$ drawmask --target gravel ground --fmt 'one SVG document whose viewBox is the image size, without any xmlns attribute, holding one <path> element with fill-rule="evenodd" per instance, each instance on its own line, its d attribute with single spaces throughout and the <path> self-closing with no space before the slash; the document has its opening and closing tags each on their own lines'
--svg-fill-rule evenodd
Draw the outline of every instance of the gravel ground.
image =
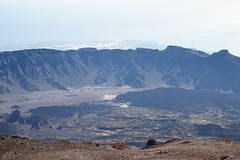
<svg viewBox="0 0 240 160">
<path fill-rule="evenodd" d="M 171 160 L 180 159 L 192 159 L 200 160 L 204 159 L 208 160 L 229 159 L 240 159 L 240 145 L 231 140 L 227 138 L 219 138 L 207 140 L 183 140 L 179 139 L 170 141 L 162 145 L 157 146 L 153 148 L 134 150 L 129 149 L 123 150 L 117 150 L 107 149 L 92 142 L 73 142 L 67 141 L 47 142 L 31 140 L 24 138 L 16 137 L 12 136 L 0 135 L 0 159 L 5 160 L 20 160 L 24 159 L 35 160 L 41 159 L 42 160 L 85 160 L 102 160 L 127 159 L 131 160 L 158 159 L 167 159 Z"/>
</svg>

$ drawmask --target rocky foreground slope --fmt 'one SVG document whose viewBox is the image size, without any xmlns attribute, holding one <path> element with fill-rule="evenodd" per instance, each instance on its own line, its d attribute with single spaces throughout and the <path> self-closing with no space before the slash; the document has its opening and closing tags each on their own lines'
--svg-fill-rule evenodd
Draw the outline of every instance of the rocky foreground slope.
<svg viewBox="0 0 240 160">
<path fill-rule="evenodd" d="M 123 150 L 119 150 L 107 149 L 92 142 L 80 142 L 60 141 L 52 142 L 36 141 L 25 138 L 16 137 L 12 136 L 0 135 L 0 159 L 6 160 L 11 159 L 11 160 L 16 159 L 39 159 L 43 160 L 52 159 L 52 160 L 57 159 L 67 160 L 68 159 L 79 159 L 84 160 L 97 159 L 99 160 L 104 159 L 108 160 L 117 159 L 180 159 L 234 159 L 240 159 L 240 145 L 231 140 L 227 138 L 220 138 L 205 140 L 188 140 L 176 139 L 168 141 L 164 144 L 152 147 L 148 147 L 148 149 L 133 150 L 129 149 Z"/>
</svg>

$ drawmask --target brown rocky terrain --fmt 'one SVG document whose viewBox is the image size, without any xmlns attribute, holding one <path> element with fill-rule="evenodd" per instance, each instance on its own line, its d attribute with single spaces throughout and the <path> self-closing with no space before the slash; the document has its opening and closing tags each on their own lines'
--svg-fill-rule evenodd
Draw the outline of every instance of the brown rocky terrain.
<svg viewBox="0 0 240 160">
<path fill-rule="evenodd" d="M 240 159 L 240 145 L 231 140 L 227 138 L 218 138 L 206 140 L 189 140 L 175 139 L 168 141 L 164 144 L 159 145 L 155 145 L 146 149 L 133 150 L 129 149 L 121 150 L 108 149 L 93 142 L 81 142 L 59 141 L 51 142 L 30 140 L 30 139 L 13 136 L 0 135 L 0 159 L 5 160 L 32 159 L 50 160 L 49 159 L 56 160 L 79 160 L 88 160 L 95 159 L 99 160 L 128 159 L 132 160 L 141 159 L 204 159 L 208 160 L 227 159 Z"/>
</svg>

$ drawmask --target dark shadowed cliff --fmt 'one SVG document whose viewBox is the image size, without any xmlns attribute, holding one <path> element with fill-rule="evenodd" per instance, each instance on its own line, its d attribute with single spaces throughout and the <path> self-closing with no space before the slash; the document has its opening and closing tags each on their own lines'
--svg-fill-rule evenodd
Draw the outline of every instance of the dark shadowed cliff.
<svg viewBox="0 0 240 160">
<path fill-rule="evenodd" d="M 125 85 L 137 88 L 151 88 L 172 86 L 173 87 L 197 89 L 208 89 L 226 91 L 240 92 L 240 58 L 232 55 L 226 50 L 221 50 L 220 52 L 209 55 L 203 52 L 174 46 L 169 46 L 164 50 L 160 51 L 158 50 L 138 48 L 135 50 L 122 50 L 118 49 L 112 50 L 99 50 L 92 48 L 85 48 L 77 50 L 59 51 L 60 50 L 43 49 L 25 50 L 0 53 L 0 94 L 24 90 L 32 92 L 42 90 L 48 90 L 52 88 L 63 90 L 67 90 L 68 87 L 95 86 L 105 86 L 120 87 Z"/>
</svg>

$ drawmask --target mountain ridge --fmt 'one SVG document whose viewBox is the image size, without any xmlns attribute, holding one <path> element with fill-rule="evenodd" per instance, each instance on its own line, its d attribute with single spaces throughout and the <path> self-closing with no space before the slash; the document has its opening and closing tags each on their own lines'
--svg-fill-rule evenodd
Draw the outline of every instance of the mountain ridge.
<svg viewBox="0 0 240 160">
<path fill-rule="evenodd" d="M 72 87 L 91 86 L 106 86 L 117 87 L 128 86 L 136 88 L 146 88 L 169 87 L 196 89 L 205 89 L 225 91 L 240 92 L 240 58 L 230 54 L 226 49 L 211 55 L 203 52 L 177 46 L 169 46 L 163 50 L 141 48 L 124 50 L 118 49 L 109 49 L 99 50 L 95 48 L 83 48 L 76 50 L 63 51 L 51 49 L 35 49 L 0 52 L 0 94 L 19 91 L 37 92 L 35 91 L 54 89 L 67 90 Z"/>
</svg>

